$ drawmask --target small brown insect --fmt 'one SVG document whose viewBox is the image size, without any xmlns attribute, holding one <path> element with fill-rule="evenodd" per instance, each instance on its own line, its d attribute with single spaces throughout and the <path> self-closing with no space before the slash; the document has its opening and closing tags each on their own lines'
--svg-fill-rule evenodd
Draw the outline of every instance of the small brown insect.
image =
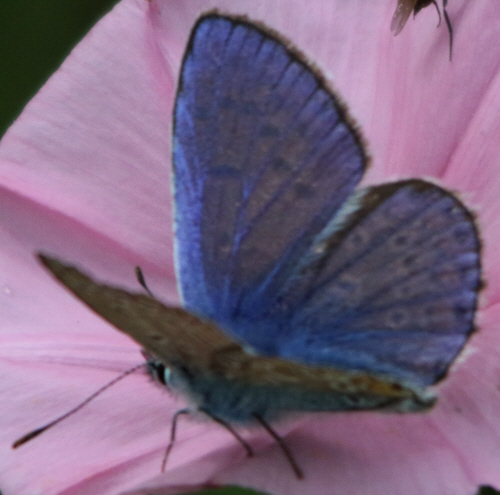
<svg viewBox="0 0 500 495">
<path fill-rule="evenodd" d="M 398 0 L 398 4 L 393 16 L 391 23 L 391 30 L 396 36 L 400 33 L 412 12 L 415 16 L 422 9 L 431 5 L 434 5 L 438 13 L 439 18 L 438 27 L 441 23 L 441 12 L 436 0 Z M 446 9 L 448 0 L 443 0 L 442 5 L 443 15 L 448 29 L 450 41 L 449 57 L 451 62 L 452 55 L 453 39 L 453 28 Z"/>
</svg>

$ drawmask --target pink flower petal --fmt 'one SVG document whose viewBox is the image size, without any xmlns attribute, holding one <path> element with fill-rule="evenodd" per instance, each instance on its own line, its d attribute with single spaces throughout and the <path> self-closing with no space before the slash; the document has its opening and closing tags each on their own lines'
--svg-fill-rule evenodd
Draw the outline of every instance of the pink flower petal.
<svg viewBox="0 0 500 495">
<path fill-rule="evenodd" d="M 500 49 L 494 24 L 500 13 L 498 3 L 455 0 L 448 8 L 455 30 L 454 60 L 448 63 L 448 32 L 436 26 L 435 11 L 426 8 L 394 39 L 389 29 L 395 2 L 277 0 L 271 3 L 244 1 L 162 1 L 124 0 L 92 30 L 28 106 L 0 144 L 0 226 L 3 251 L 0 257 L 2 322 L 0 353 L 2 412 L 0 419 L 0 485 L 3 495 L 152 493 L 147 486 L 172 494 L 181 487 L 235 483 L 279 494 L 311 492 L 318 494 L 472 494 L 480 483 L 500 486 L 499 389 L 500 369 L 498 259 L 500 107 L 499 77 Z M 261 21 L 287 36 L 332 79 L 365 133 L 374 161 L 365 183 L 422 175 L 440 179 L 445 186 L 456 189 L 478 212 L 484 243 L 484 265 L 488 285 L 480 321 L 481 330 L 468 346 L 475 350 L 464 363 L 458 363 L 440 388 L 440 402 L 430 414 L 401 416 L 370 413 L 308 415 L 299 422 L 277 425 L 305 472 L 306 479 L 298 483 L 278 447 L 260 430 L 248 435 L 258 454 L 248 460 L 237 443 L 217 425 L 182 421 L 166 475 L 158 474 L 173 412 L 183 403 L 155 388 L 141 373 L 128 378 L 80 412 L 17 450 L 10 450 L 13 440 L 63 413 L 123 370 L 141 361 L 137 346 L 74 300 L 34 261 L 33 252 L 42 249 L 87 268 L 100 279 L 138 291 L 132 267 L 140 263 L 155 294 L 168 301 L 176 301 L 169 190 L 171 116 L 175 83 L 189 30 L 201 11 L 214 7 Z"/>
<path fill-rule="evenodd" d="M 0 157 L 2 161 L 1 184 L 27 198 L 54 209 L 129 248 L 162 267 L 168 266 L 172 277 L 172 247 L 169 241 L 171 218 L 168 196 L 171 115 L 175 80 L 173 74 L 166 70 L 149 25 L 147 1 L 127 1 L 116 7 L 112 14 L 102 20 L 71 54 L 57 73 L 28 105 L 18 120 L 6 134 L 2 142 Z"/>
</svg>

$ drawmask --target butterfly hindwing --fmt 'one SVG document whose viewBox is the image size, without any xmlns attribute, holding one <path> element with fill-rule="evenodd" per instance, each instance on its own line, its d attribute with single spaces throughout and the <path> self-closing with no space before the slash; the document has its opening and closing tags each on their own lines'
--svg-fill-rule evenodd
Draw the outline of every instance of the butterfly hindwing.
<svg viewBox="0 0 500 495">
<path fill-rule="evenodd" d="M 421 180 L 408 180 L 361 190 L 348 201 L 339 215 L 343 220 L 335 219 L 318 238 L 283 292 L 276 297 L 280 303 L 275 317 L 289 322 L 279 345 L 280 355 L 313 363 L 326 363 L 343 368 L 370 371 L 425 386 L 441 379 L 473 330 L 478 293 L 481 284 L 480 241 L 473 217 L 458 199 L 442 188 Z"/>
<path fill-rule="evenodd" d="M 187 308 L 221 323 L 230 323 L 237 314 L 251 314 L 256 318 L 265 311 L 270 298 L 284 283 L 291 269 L 303 255 L 315 237 L 353 191 L 365 168 L 366 158 L 358 137 L 337 100 L 325 87 L 320 78 L 295 54 L 274 37 L 246 21 L 215 15 L 202 18 L 194 28 L 183 62 L 176 103 L 174 126 L 174 153 L 177 259 L 183 299 Z"/>
</svg>

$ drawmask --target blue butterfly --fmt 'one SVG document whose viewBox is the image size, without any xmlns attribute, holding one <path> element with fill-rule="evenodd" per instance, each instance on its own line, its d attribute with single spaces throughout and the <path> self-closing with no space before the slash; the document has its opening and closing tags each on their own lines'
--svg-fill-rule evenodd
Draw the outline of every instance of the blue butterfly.
<svg viewBox="0 0 500 495">
<path fill-rule="evenodd" d="M 174 165 L 176 252 L 179 279 L 184 309 L 165 306 L 154 298 L 99 284 L 76 269 L 43 255 L 41 259 L 57 278 L 100 315 L 141 344 L 148 356 L 150 370 L 162 382 L 190 397 L 199 409 L 224 424 L 267 422 L 289 411 L 342 411 L 367 409 L 409 412 L 429 409 L 436 401 L 428 387 L 442 380 L 474 329 L 474 318 L 481 281 L 480 242 L 473 216 L 453 194 L 427 181 L 412 179 L 356 190 L 369 161 L 361 138 L 345 108 L 317 72 L 275 34 L 244 19 L 211 13 L 201 17 L 193 28 L 182 65 L 174 113 L 173 160 Z"/>
</svg>

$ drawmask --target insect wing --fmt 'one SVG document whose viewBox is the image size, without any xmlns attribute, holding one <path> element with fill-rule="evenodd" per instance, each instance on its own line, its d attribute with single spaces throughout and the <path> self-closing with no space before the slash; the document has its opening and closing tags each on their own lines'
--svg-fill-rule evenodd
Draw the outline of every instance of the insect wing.
<svg viewBox="0 0 500 495">
<path fill-rule="evenodd" d="M 285 357 L 316 364 L 322 363 L 350 370 L 363 370 L 423 386 L 433 384 L 442 378 L 474 329 L 474 318 L 481 281 L 480 242 L 472 214 L 451 193 L 430 183 L 419 180 L 409 180 L 366 189 L 351 197 L 338 216 L 318 238 L 287 287 L 278 297 L 281 304 L 276 317 L 289 321 L 286 332 L 281 334 L 278 353 Z"/>
<path fill-rule="evenodd" d="M 268 310 L 274 295 L 285 282 L 290 272 L 310 246 L 312 241 L 353 191 L 364 171 L 366 158 L 359 139 L 336 98 L 327 90 L 319 77 L 295 54 L 274 37 L 246 21 L 208 14 L 194 27 L 183 62 L 175 109 L 174 134 L 174 155 L 177 256 L 178 270 L 184 303 L 187 309 L 212 319 L 237 333 L 247 334 L 234 323 L 238 316 L 257 318 Z M 272 326 L 266 330 L 269 339 L 277 329 Z"/>
<path fill-rule="evenodd" d="M 56 259 L 40 254 L 39 259 L 56 278 L 96 313 L 140 344 L 151 354 L 162 361 L 166 365 L 184 366 L 204 372 L 209 368 L 214 353 L 236 344 L 212 323 L 202 321 L 180 308 L 168 307 L 147 295 L 130 293 L 122 289 L 98 283 L 76 268 L 65 264 Z"/>
<path fill-rule="evenodd" d="M 391 23 L 391 31 L 394 35 L 398 35 L 402 30 L 415 7 L 419 0 L 398 0 L 398 4 L 394 13 Z"/>
</svg>

